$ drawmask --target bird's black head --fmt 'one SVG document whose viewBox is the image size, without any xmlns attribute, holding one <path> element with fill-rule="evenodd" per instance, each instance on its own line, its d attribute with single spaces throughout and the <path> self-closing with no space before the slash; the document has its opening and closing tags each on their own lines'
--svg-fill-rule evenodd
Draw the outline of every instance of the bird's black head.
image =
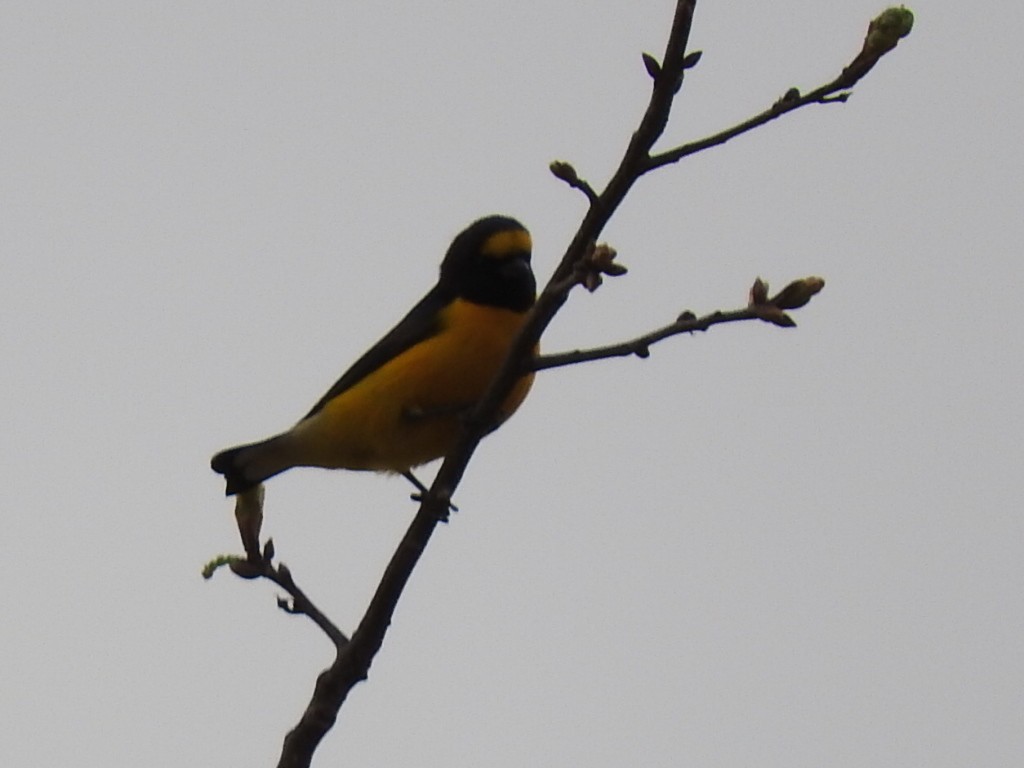
<svg viewBox="0 0 1024 768">
<path fill-rule="evenodd" d="M 536 282 L 530 265 L 532 241 L 526 228 L 512 217 L 493 215 L 478 220 L 457 235 L 448 250 L 441 266 L 440 286 L 469 301 L 524 312 L 535 302 Z"/>
</svg>

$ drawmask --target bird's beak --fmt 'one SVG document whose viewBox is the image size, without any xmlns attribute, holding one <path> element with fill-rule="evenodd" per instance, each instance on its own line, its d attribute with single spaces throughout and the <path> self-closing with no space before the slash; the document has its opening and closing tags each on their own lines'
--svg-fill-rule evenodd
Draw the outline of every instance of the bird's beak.
<svg viewBox="0 0 1024 768">
<path fill-rule="evenodd" d="M 530 263 L 530 254 L 527 252 L 522 252 L 505 258 L 501 266 L 501 270 L 503 277 L 509 280 L 520 280 L 532 275 L 532 271 Z"/>
</svg>

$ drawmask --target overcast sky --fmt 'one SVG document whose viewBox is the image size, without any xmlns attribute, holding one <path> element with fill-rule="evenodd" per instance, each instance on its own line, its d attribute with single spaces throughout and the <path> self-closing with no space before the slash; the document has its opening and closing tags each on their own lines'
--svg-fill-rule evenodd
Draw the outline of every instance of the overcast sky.
<svg viewBox="0 0 1024 768">
<path fill-rule="evenodd" d="M 462 511 L 437 532 L 399 607 L 383 650 L 319 752 L 316 765 L 439 766 L 756 766 L 760 768 L 1018 766 L 1024 763 L 1023 353 L 1016 313 L 1022 293 L 1022 4 L 920 1 L 914 32 L 860 84 L 848 104 L 809 108 L 641 181 L 604 234 L 631 270 L 593 295 L 575 294 L 542 343 L 550 351 L 610 343 L 665 324 L 681 312 L 737 308 L 758 274 L 778 288 L 791 278 L 821 274 L 828 284 L 789 330 L 744 323 L 658 344 L 650 359 L 609 361 L 543 374 L 517 417 L 483 443 L 456 498 Z M 0 764 L 29 768 L 68 765 L 272 765 L 333 649 L 309 621 L 276 610 L 272 585 L 198 573 L 211 556 L 240 549 L 221 479 L 207 469 L 213 451 L 285 429 L 431 285 L 449 239 L 473 218 L 498 211 L 519 217 L 533 231 L 537 274 L 546 279 L 584 211 L 584 199 L 548 174 L 551 159 L 568 160 L 597 187 L 609 177 L 650 92 L 639 53 L 662 51 L 672 12 L 671 1 L 506 3 L 5 2 L 0 12 L 0 226 L 0 445 L 4 612 L 0 627 Z M 690 46 L 706 55 L 687 79 L 662 147 L 699 137 L 759 112 L 792 85 L 807 90 L 831 79 L 858 51 L 876 0 L 755 2 L 699 3 Z M 269 482 L 266 530 L 299 582 L 345 631 L 353 628 L 414 509 L 401 479 L 303 469 Z"/>
</svg>

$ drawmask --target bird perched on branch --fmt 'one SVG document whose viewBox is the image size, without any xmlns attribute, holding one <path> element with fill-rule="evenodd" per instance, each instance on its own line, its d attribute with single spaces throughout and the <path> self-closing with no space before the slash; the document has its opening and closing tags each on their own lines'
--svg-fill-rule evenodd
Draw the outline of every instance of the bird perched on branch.
<svg viewBox="0 0 1024 768">
<path fill-rule="evenodd" d="M 391 331 L 360 357 L 298 423 L 285 432 L 263 441 L 223 450 L 211 459 L 211 469 L 225 476 L 227 496 L 243 492 L 292 467 L 305 466 L 402 473 L 418 484 L 410 469 L 445 455 L 454 445 L 461 428 L 461 419 L 480 399 L 496 375 L 535 298 L 536 288 L 531 266 L 531 235 L 513 218 L 494 215 L 476 221 L 455 237 L 441 264 L 438 282 Z M 533 373 L 523 374 L 501 406 L 495 428 L 518 408 L 531 388 Z"/>
</svg>

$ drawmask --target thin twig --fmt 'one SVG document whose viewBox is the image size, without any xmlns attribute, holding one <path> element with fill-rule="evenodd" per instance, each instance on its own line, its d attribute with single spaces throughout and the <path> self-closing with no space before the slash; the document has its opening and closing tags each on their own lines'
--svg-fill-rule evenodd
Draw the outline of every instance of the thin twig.
<svg viewBox="0 0 1024 768">
<path fill-rule="evenodd" d="M 851 95 L 849 91 L 875 66 L 881 57 L 893 49 L 901 38 L 909 34 L 913 23 L 913 15 L 904 8 L 890 8 L 871 22 L 861 50 L 834 80 L 802 96 L 796 88 L 790 89 L 768 109 L 732 127 L 709 136 L 651 156 L 644 173 L 676 162 L 690 155 L 725 143 L 731 139 L 776 119 L 787 113 L 811 104 L 845 103 Z"/>
<path fill-rule="evenodd" d="M 748 307 L 731 311 L 717 311 L 698 318 L 687 313 L 674 322 L 661 328 L 627 341 L 595 348 L 539 356 L 530 362 L 529 370 L 538 371 L 615 357 L 635 356 L 643 358 L 649 357 L 649 349 L 653 344 L 676 335 L 705 331 L 715 325 L 747 320 L 762 319 L 754 309 Z"/>
<path fill-rule="evenodd" d="M 308 768 L 318 744 L 334 724 L 340 709 L 352 688 L 367 677 L 371 663 L 381 646 L 398 600 L 435 527 L 449 508 L 445 499 L 428 494 L 389 563 L 363 618 L 348 644 L 338 648 L 334 663 L 319 675 L 311 698 L 298 723 L 285 738 L 277 768 Z"/>
<path fill-rule="evenodd" d="M 350 643 L 349 638 L 321 611 L 295 582 L 289 568 L 282 563 L 276 566 L 273 563 L 273 542 L 269 539 L 262 553 L 247 558 L 235 557 L 224 558 L 218 563 L 212 564 L 213 568 L 226 564 L 237 575 L 247 579 L 266 578 L 287 592 L 292 601 L 278 598 L 278 607 L 290 614 L 307 616 L 328 636 L 339 652 Z"/>
<path fill-rule="evenodd" d="M 579 177 L 574 167 L 570 164 L 563 161 L 554 161 L 548 166 L 553 175 L 563 181 L 571 187 L 580 191 L 587 197 L 589 203 L 592 205 L 596 204 L 598 200 L 598 196 L 592 187 L 586 180 Z"/>
<path fill-rule="evenodd" d="M 756 279 L 749 293 L 748 306 L 730 311 L 717 311 L 698 317 L 688 311 L 681 313 L 673 323 L 624 342 L 583 350 L 539 356 L 528 361 L 526 371 L 538 371 L 615 357 L 634 356 L 647 359 L 652 345 L 670 337 L 686 333 L 703 332 L 715 325 L 750 320 L 760 320 L 781 327 L 795 327 L 795 323 L 786 311 L 804 307 L 825 285 L 823 278 L 812 276 L 791 281 L 785 288 L 772 297 L 768 297 L 768 284 L 760 278 Z"/>
</svg>

